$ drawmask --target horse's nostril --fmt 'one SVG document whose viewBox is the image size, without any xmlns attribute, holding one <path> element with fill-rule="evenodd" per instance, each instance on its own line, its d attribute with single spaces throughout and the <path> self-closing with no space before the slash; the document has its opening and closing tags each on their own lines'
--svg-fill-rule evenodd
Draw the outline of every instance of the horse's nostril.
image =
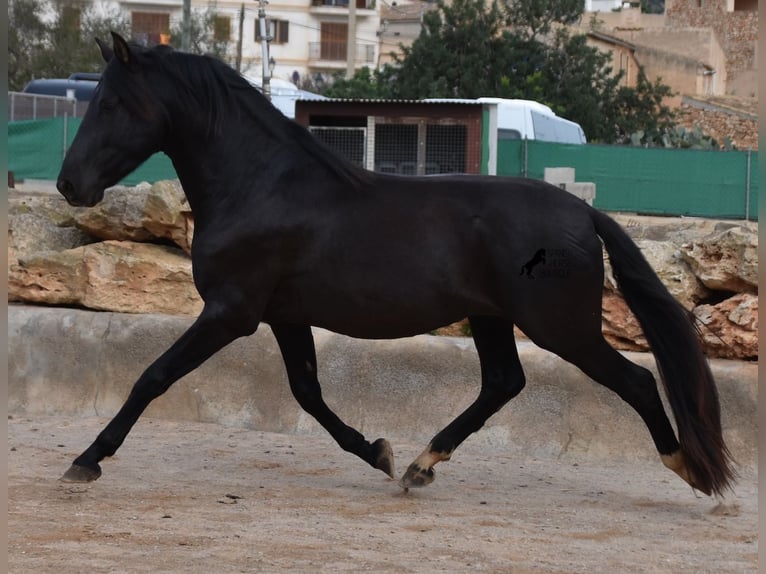
<svg viewBox="0 0 766 574">
<path fill-rule="evenodd" d="M 81 205 L 79 201 L 74 198 L 75 194 L 75 188 L 73 184 L 68 180 L 64 179 L 59 179 L 56 184 L 57 189 L 64 197 L 70 205 L 77 206 Z"/>
<path fill-rule="evenodd" d="M 70 181 L 63 179 L 59 179 L 57 182 L 57 188 L 59 192 L 66 196 L 73 191 L 73 186 Z"/>
</svg>

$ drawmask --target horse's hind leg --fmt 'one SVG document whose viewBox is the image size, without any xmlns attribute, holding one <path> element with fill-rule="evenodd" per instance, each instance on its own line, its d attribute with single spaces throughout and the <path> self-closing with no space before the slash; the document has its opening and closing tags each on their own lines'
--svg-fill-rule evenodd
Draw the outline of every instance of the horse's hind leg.
<svg viewBox="0 0 766 574">
<path fill-rule="evenodd" d="M 393 478 L 394 474 L 394 465 L 392 449 L 387 440 L 381 438 L 372 443 L 368 442 L 361 433 L 344 423 L 327 405 L 322 398 L 321 389 L 317 376 L 317 365 L 313 337 L 309 326 L 291 325 L 272 325 L 272 329 L 282 352 L 292 393 L 302 408 L 316 419 L 331 435 L 343 449 L 357 455 L 375 468 L 381 470 Z"/>
<path fill-rule="evenodd" d="M 599 328 L 573 336 L 572 334 L 555 342 L 550 340 L 550 333 L 556 333 L 552 328 L 544 339 L 535 341 L 578 367 L 592 379 L 613 391 L 636 411 L 643 420 L 649 431 L 663 464 L 676 473 L 688 483 L 694 487 L 694 479 L 687 470 L 675 433 L 663 406 L 654 376 L 649 370 L 630 361 L 608 344 L 604 339 Z"/>
<path fill-rule="evenodd" d="M 481 428 L 489 417 L 499 410 L 522 390 L 525 384 L 525 378 L 514 340 L 513 323 L 503 319 L 492 317 L 471 317 L 470 322 L 481 365 L 482 384 L 478 398 L 461 414 L 451 423 L 434 437 L 422 454 L 410 465 L 400 481 L 400 485 L 404 488 L 425 486 L 434 480 L 433 466 L 438 462 L 449 460 L 453 452 L 468 436 Z"/>
</svg>

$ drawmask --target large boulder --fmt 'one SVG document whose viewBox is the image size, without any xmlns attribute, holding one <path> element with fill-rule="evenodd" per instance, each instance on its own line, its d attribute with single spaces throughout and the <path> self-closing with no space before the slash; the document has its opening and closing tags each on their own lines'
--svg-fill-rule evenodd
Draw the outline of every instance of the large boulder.
<svg viewBox="0 0 766 574">
<path fill-rule="evenodd" d="M 9 300 L 39 303 L 75 305 L 98 310 L 140 313 L 161 313 L 177 315 L 198 315 L 202 308 L 202 303 L 193 282 L 190 259 L 180 250 L 175 247 L 110 240 L 59 252 L 47 252 L 20 258 L 16 269 L 9 279 Z"/>
<path fill-rule="evenodd" d="M 750 293 L 740 293 L 715 305 L 707 304 L 699 306 L 693 311 L 700 325 L 700 332 L 709 355 L 721 358 L 755 360 L 758 356 L 758 296 Z"/>
<path fill-rule="evenodd" d="M 636 242 L 644 256 L 672 295 L 687 309 L 691 309 L 709 293 L 683 259 L 680 249 L 674 242 L 667 241 L 640 240 Z"/>
<path fill-rule="evenodd" d="M 681 255 L 701 282 L 709 289 L 720 291 L 757 293 L 758 277 L 758 239 L 757 230 L 744 226 L 736 226 L 684 244 L 681 248 Z"/>
<path fill-rule="evenodd" d="M 107 191 L 102 202 L 92 208 L 79 212 L 76 217 L 77 226 L 90 235 L 106 240 L 132 241 L 143 242 L 168 239 L 190 254 L 193 234 L 193 219 L 190 206 L 178 181 L 161 181 L 152 185 L 142 184 L 135 187 L 116 187 Z"/>
<path fill-rule="evenodd" d="M 16 265 L 19 254 L 24 254 L 59 251 L 92 243 L 95 239 L 76 227 L 76 216 L 82 209 L 69 206 L 61 195 L 9 193 L 8 200 L 8 263 L 10 268 Z"/>
<path fill-rule="evenodd" d="M 635 351 L 646 351 L 650 349 L 637 318 L 631 311 L 622 296 L 618 293 L 606 288 L 603 292 L 602 305 L 602 331 L 606 340 L 617 349 Z"/>
</svg>

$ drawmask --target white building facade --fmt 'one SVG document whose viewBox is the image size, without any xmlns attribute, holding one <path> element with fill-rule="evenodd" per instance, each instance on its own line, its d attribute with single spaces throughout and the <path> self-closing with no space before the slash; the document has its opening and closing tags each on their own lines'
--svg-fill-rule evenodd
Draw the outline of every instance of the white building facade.
<svg viewBox="0 0 766 574">
<path fill-rule="evenodd" d="M 349 50 L 353 51 L 353 69 L 378 66 L 379 48 L 380 9 L 376 0 L 355 0 L 355 10 L 349 9 L 349 0 L 270 0 L 264 9 L 269 23 L 269 57 L 274 59 L 272 78 L 300 85 L 308 78 L 316 85 L 329 80 L 334 73 L 347 71 Z M 215 2 L 190 0 L 193 12 L 211 11 L 215 14 L 214 31 L 217 40 L 228 41 L 228 59 L 230 64 L 235 64 L 241 28 L 241 73 L 253 81 L 261 83 L 263 57 L 258 17 L 259 3 L 255 0 L 235 1 L 219 0 Z M 151 44 L 168 42 L 170 30 L 180 27 L 183 11 L 183 0 L 119 0 L 118 4 L 130 19 L 132 38 Z M 355 28 L 353 44 L 349 44 L 349 25 Z"/>
</svg>

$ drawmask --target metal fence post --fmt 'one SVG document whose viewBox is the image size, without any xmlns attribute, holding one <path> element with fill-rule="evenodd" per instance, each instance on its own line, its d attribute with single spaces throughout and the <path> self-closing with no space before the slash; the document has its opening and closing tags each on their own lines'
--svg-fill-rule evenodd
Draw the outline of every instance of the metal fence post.
<svg viewBox="0 0 766 574">
<path fill-rule="evenodd" d="M 526 136 L 523 141 L 523 158 L 522 173 L 522 177 L 528 177 L 528 139 Z"/>
<path fill-rule="evenodd" d="M 69 113 L 65 112 L 63 118 L 63 139 L 62 146 L 63 150 L 62 157 L 62 162 L 67 152 L 67 145 L 68 137 L 67 139 L 68 131 L 68 114 Z"/>
<path fill-rule="evenodd" d="M 746 197 L 745 216 L 745 220 L 749 222 L 750 220 L 751 182 L 751 164 L 752 148 L 748 148 L 747 152 L 746 171 Z"/>
</svg>

